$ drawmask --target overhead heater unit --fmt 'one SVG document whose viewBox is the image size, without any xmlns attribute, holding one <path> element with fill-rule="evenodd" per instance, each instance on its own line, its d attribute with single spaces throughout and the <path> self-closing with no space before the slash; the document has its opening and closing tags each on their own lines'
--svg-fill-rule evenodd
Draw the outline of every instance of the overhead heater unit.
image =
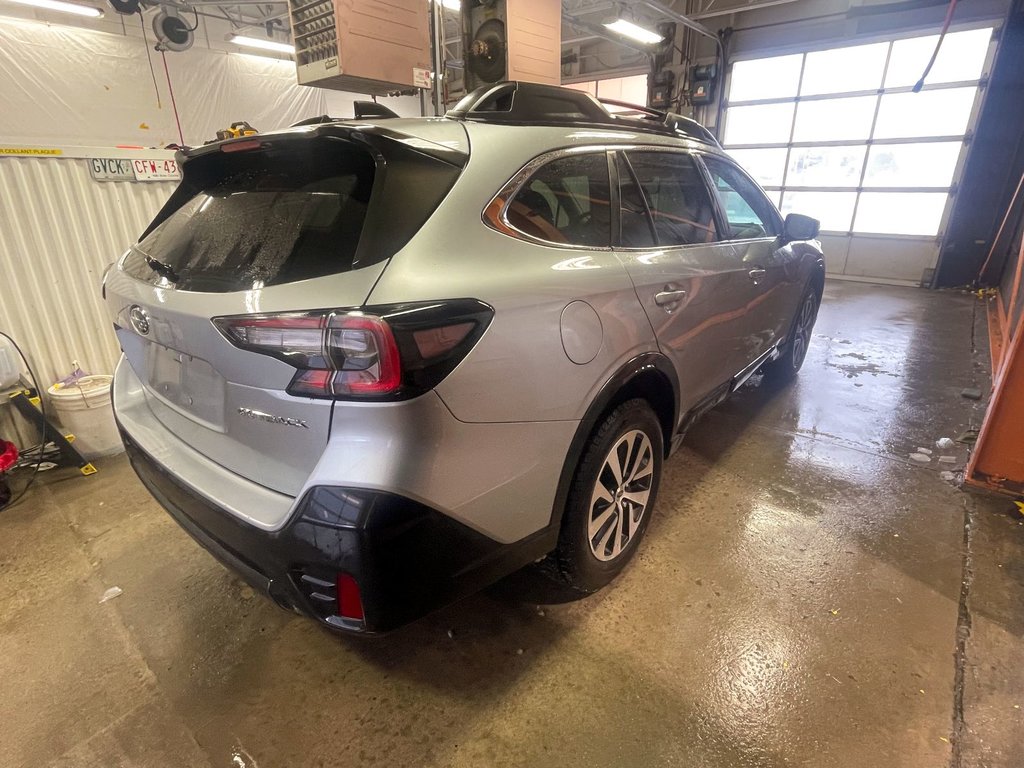
<svg viewBox="0 0 1024 768">
<path fill-rule="evenodd" d="M 466 91 L 505 80 L 515 80 L 560 85 L 561 42 L 561 0 L 463 0 L 463 20 L 466 43 L 465 54 Z"/>
<path fill-rule="evenodd" d="M 431 61 L 429 41 L 429 4 L 424 0 L 389 0 L 385 3 L 377 0 L 288 0 L 298 79 L 298 84 L 362 93 L 381 95 L 402 90 L 431 87 Z"/>
</svg>

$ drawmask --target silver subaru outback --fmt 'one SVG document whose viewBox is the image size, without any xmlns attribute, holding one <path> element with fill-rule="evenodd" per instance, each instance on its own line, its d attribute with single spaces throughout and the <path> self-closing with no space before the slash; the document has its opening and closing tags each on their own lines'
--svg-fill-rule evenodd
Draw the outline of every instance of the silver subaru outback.
<svg viewBox="0 0 1024 768">
<path fill-rule="evenodd" d="M 398 119 L 366 104 L 355 120 L 323 120 L 275 133 L 220 142 L 182 153 L 183 181 L 153 222 L 105 278 L 104 293 L 123 353 L 114 382 L 114 409 L 133 467 L 154 496 L 199 543 L 278 603 L 339 630 L 361 633 L 385 632 L 544 557 L 570 586 L 587 593 L 608 584 L 633 556 L 650 521 L 664 463 L 694 421 L 758 371 L 780 383 L 795 375 L 803 360 L 823 289 L 824 267 L 815 220 L 793 214 L 786 218 L 698 123 L 640 108 L 618 115 L 585 93 L 551 86 L 503 83 L 469 95 L 443 118 Z"/>
</svg>

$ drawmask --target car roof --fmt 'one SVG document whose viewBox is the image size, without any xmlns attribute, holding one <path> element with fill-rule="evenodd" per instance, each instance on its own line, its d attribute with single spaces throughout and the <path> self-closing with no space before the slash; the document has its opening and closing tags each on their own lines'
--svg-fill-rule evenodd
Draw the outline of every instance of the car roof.
<svg viewBox="0 0 1024 768">
<path fill-rule="evenodd" d="M 688 138 L 720 148 L 715 136 L 697 121 L 679 114 L 661 111 L 650 107 L 594 97 L 587 92 L 559 86 L 513 81 L 478 88 L 467 95 L 446 114 L 454 119 L 510 125 L 566 125 L 656 134 L 679 138 Z"/>
<path fill-rule="evenodd" d="M 501 166 L 500 155 L 514 162 L 562 148 L 590 146 L 656 146 L 724 154 L 719 143 L 706 128 L 690 118 L 641 106 L 599 101 L 588 93 L 564 87 L 511 81 L 479 88 L 468 94 L 443 117 L 400 117 L 382 105 L 369 102 L 355 102 L 355 118 L 347 119 L 324 116 L 307 120 L 291 128 L 261 135 L 268 138 L 296 139 L 341 131 L 346 135 L 363 132 L 381 135 L 432 155 L 463 164 L 472 155 L 491 155 Z M 187 155 L 204 154 L 214 147 L 193 148 Z M 628 113 L 614 112 L 608 107 L 626 108 Z"/>
<path fill-rule="evenodd" d="M 724 154 L 720 148 L 692 139 L 618 127 L 579 125 L 512 125 L 472 122 L 466 121 L 465 128 L 469 137 L 473 154 L 490 149 L 499 152 L 522 153 L 535 156 L 554 149 L 578 146 L 653 146 L 686 150 L 697 150 L 718 154 Z"/>
</svg>

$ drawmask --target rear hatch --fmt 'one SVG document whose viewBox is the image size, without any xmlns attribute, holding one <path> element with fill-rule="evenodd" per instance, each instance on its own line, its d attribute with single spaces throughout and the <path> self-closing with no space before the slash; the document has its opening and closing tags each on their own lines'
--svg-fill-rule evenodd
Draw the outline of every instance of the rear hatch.
<svg viewBox="0 0 1024 768">
<path fill-rule="evenodd" d="M 182 158 L 183 182 L 137 244 L 131 247 L 108 277 L 104 288 L 121 346 L 155 419 L 191 447 L 221 466 L 273 490 L 296 496 L 322 454 L 328 438 L 333 400 L 288 394 L 297 370 L 288 355 L 257 354 L 232 341 L 215 320 L 227 316 L 260 318 L 269 313 L 302 313 L 311 310 L 361 307 L 391 257 L 417 232 L 453 185 L 465 160 L 463 128 L 430 125 L 431 137 L 446 130 L 457 132 L 447 147 L 401 132 L 400 121 L 394 126 L 331 124 L 208 146 Z M 296 323 L 296 337 L 302 342 L 304 330 Z"/>
</svg>

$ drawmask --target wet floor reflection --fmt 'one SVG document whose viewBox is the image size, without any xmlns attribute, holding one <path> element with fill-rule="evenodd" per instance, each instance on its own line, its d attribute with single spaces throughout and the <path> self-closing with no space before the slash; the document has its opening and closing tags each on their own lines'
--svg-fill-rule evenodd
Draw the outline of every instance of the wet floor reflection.
<svg viewBox="0 0 1024 768">
<path fill-rule="evenodd" d="M 642 550 L 614 586 L 584 599 L 554 585 L 533 567 L 384 639 L 339 638 L 256 597 L 166 519 L 120 460 L 107 461 L 86 491 L 71 483 L 46 483 L 46 507 L 1 519 L 0 562 L 9 589 L 0 601 L 0 679 L 5 681 L 4 737 L 0 737 L 0 765 L 40 766 L 58 759 L 77 765 L 185 765 L 248 768 L 300 765 L 474 766 L 873 766 L 946 765 L 953 671 L 950 655 L 959 595 L 962 498 L 933 468 L 913 465 L 907 452 L 971 422 L 974 408 L 956 395 L 971 382 L 970 297 L 829 282 L 814 341 L 799 380 L 782 391 L 750 386 L 698 423 L 665 470 L 659 501 Z M 100 607 L 97 596 L 116 583 L 124 594 Z M 60 580 L 52 577 L 52 562 L 66 563 Z"/>
</svg>

